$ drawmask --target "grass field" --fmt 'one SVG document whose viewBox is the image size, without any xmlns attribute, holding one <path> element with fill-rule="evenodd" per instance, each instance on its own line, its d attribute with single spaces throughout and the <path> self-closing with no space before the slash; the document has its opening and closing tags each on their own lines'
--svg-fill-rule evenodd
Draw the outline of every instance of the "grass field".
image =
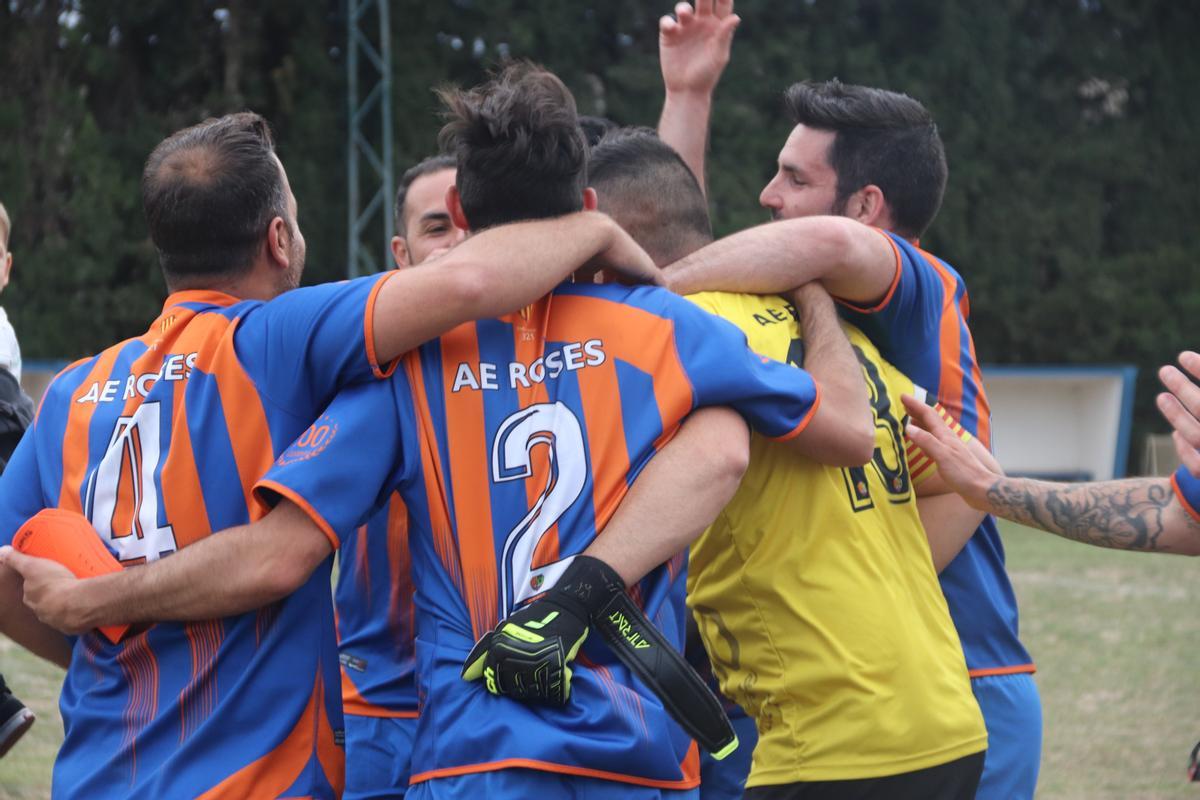
<svg viewBox="0 0 1200 800">
<path fill-rule="evenodd" d="M 1004 530 L 1011 572 L 1022 610 L 1022 637 L 1039 664 L 1038 681 L 1044 703 L 1045 737 L 1039 797 L 1049 800 L 1159 800 L 1200 797 L 1200 787 L 1186 784 L 1184 774 L 1188 752 L 1200 735 L 1200 678 L 1193 664 L 1200 638 L 1200 561 L 1103 551 L 1070 543 L 1047 535 L 1011 528 Z M 5 641 L 0 641 L 0 669 L 13 689 L 38 713 L 40 722 L 0 764 L 0 799 L 48 797 L 50 764 L 62 733 L 55 702 L 62 673 L 37 661 Z"/>
</svg>

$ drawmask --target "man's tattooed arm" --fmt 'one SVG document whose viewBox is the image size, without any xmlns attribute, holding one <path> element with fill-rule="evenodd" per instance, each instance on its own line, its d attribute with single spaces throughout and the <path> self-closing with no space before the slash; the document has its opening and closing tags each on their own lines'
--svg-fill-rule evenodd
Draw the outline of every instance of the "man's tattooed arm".
<svg viewBox="0 0 1200 800">
<path fill-rule="evenodd" d="M 1144 478 L 1095 483 L 1066 484 L 998 477 L 986 491 L 986 505 L 991 513 L 1015 522 L 1047 531 L 1066 538 L 1102 547 L 1118 549 L 1195 555 L 1200 554 L 1200 525 L 1177 500 L 1168 479 Z"/>
</svg>

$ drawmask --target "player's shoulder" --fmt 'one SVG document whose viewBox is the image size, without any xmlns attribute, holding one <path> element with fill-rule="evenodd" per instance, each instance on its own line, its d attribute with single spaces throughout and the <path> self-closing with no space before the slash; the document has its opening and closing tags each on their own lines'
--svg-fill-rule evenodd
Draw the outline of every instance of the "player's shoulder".
<svg viewBox="0 0 1200 800">
<path fill-rule="evenodd" d="M 731 323 L 753 338 L 756 334 L 768 333 L 774 336 L 785 336 L 790 339 L 799 335 L 799 317 L 795 306 L 790 300 L 778 295 L 764 295 L 730 292 L 702 292 L 686 296 L 687 300 L 709 312 Z"/>
<path fill-rule="evenodd" d="M 842 327 L 860 362 L 893 389 L 903 393 L 912 393 L 919 390 L 919 386 L 905 373 L 885 358 L 876 345 L 860 330 L 855 326 L 843 321 Z"/>
<path fill-rule="evenodd" d="M 884 360 L 878 348 L 860 328 L 844 319 L 840 320 L 842 329 L 851 345 L 863 353 L 863 357 L 879 362 Z"/>
<path fill-rule="evenodd" d="M 43 403 L 49 400 L 57 399 L 62 395 L 70 395 L 79 387 L 89 380 L 96 368 L 102 364 L 114 364 L 119 361 L 129 348 L 142 350 L 145 346 L 139 337 L 132 337 L 113 344 L 98 353 L 77 360 L 64 367 L 52 378 L 43 394 Z M 108 378 L 107 370 L 105 375 L 97 377 Z"/>
<path fill-rule="evenodd" d="M 900 253 L 903 260 L 908 262 L 914 269 L 927 270 L 944 282 L 949 282 L 965 288 L 966 283 L 960 272 L 944 258 L 922 247 L 919 241 L 910 241 L 892 231 L 885 231 Z"/>
<path fill-rule="evenodd" d="M 704 291 L 685 296 L 687 300 L 711 312 L 728 318 L 735 315 L 760 313 L 772 307 L 783 310 L 794 320 L 796 311 L 792 305 L 779 296 L 756 295 L 747 293 L 716 291 Z"/>
<path fill-rule="evenodd" d="M 662 287 L 641 285 L 632 286 L 614 283 L 599 284 L 581 283 L 567 283 L 559 286 L 555 291 L 555 295 L 587 298 L 603 303 L 614 303 L 643 311 L 662 317 L 672 317 L 679 313 L 681 309 L 691 308 L 684 299 Z"/>
<path fill-rule="evenodd" d="M 262 300 L 237 298 L 220 292 L 201 290 L 186 290 L 171 294 L 163 309 L 162 320 L 170 320 L 173 312 L 179 310 L 189 311 L 198 316 L 219 316 L 232 321 L 266 304 Z"/>
</svg>

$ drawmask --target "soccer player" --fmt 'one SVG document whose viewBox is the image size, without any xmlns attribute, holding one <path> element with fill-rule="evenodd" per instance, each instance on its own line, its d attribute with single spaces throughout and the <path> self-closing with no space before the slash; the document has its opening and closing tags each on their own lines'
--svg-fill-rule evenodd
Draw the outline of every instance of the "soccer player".
<svg viewBox="0 0 1200 800">
<path fill-rule="evenodd" d="M 687 594 L 725 692 L 755 717 L 761 734 L 746 797 L 973 798 L 986 744 L 984 725 L 971 691 L 959 641 L 940 590 L 917 506 L 917 495 L 937 491 L 928 460 L 917 454 L 911 472 L 899 399 L 913 384 L 884 360 L 862 333 L 846 327 L 863 370 L 853 377 L 869 387 L 875 422 L 874 457 L 866 467 L 838 469 L 801 458 L 757 436 L 752 441 L 750 468 L 737 494 L 691 551 Z M 712 240 L 703 194 L 681 157 L 649 131 L 630 130 L 606 139 L 592 152 L 588 173 L 602 209 L 629 230 L 659 264 L 670 264 Z M 707 292 L 689 298 L 740 326 L 757 352 L 801 366 L 814 353 L 799 331 L 809 293 L 824 291 L 810 284 L 793 305 L 781 298 Z M 951 516 L 965 538 L 983 516 L 968 511 Z"/>
<path fill-rule="evenodd" d="M 989 412 L 968 324 L 969 304 L 965 281 L 949 264 L 919 247 L 918 240 L 935 217 L 943 195 L 947 173 L 943 146 L 930 113 L 917 101 L 903 94 L 833 81 L 796 83 L 784 95 L 794 126 L 779 155 L 777 172 L 759 197 L 776 221 L 729 236 L 695 253 L 667 270 L 669 284 L 678 291 L 723 290 L 773 294 L 818 279 L 842 304 L 843 316 L 861 329 L 889 361 L 935 397 L 962 426 L 986 446 L 990 438 Z M 964 545 L 958 538 L 930 539 L 941 583 L 965 653 L 973 687 L 988 727 L 989 747 L 978 795 L 983 800 L 1020 800 L 1034 795 L 1040 758 L 1042 722 L 1033 664 L 1018 636 L 1016 600 L 1004 566 L 1003 546 L 994 519 L 988 517 Z"/>
<path fill-rule="evenodd" d="M 1137 478 L 1102 482 L 1060 483 L 1008 477 L 992 465 L 984 462 L 948 432 L 943 421 L 910 398 L 904 402 L 911 413 L 913 426 L 910 436 L 938 463 L 943 479 L 977 509 L 1072 540 L 1107 548 L 1200 556 L 1200 481 L 1182 467 L 1170 478 Z"/>
<path fill-rule="evenodd" d="M 19 526 L 42 509 L 85 513 L 111 553 L 127 565 L 160 561 L 207 539 L 212 531 L 249 521 L 251 486 L 341 386 L 384 376 L 396 356 L 463 321 L 521 308 L 585 264 L 652 272 L 641 252 L 609 219 L 585 214 L 487 231 L 449 255 L 436 269 L 418 267 L 336 284 L 296 290 L 306 254 L 293 197 L 264 119 L 245 112 L 205 122 L 169 136 L 152 151 L 143 176 L 143 204 L 171 296 L 145 333 L 67 367 L 49 387 L 36 420 L 0 480 L 0 542 L 11 543 Z M 6 609 L 3 631 L 37 653 L 69 664 L 61 701 L 66 736 L 53 771 L 55 797 L 336 797 L 342 787 L 341 708 L 326 552 L 321 567 L 296 584 L 296 591 L 251 613 L 191 623 L 142 626 L 114 645 L 94 631 L 69 641 L 17 609 Z M 241 567 L 254 571 L 264 593 L 283 580 L 278 552 L 244 547 L 226 563 L 209 567 L 210 582 L 175 594 L 220 594 L 223 577 Z M 8 568 L 0 570 L 0 592 L 6 599 L 20 593 L 20 576 Z"/>
<path fill-rule="evenodd" d="M 388 504 L 364 524 L 342 536 L 335 600 L 346 736 L 346 782 L 343 800 L 402 797 L 407 786 L 418 713 L 418 701 L 415 674 L 413 597 L 408 548 L 409 512 L 400 495 L 393 494 Z M 448 155 L 434 155 L 405 170 L 396 194 L 393 212 L 397 234 L 390 242 L 396 268 L 419 265 L 461 243 L 465 232 L 452 225 L 445 198 L 455 179 L 455 160 Z"/>
<path fill-rule="evenodd" d="M 446 207 L 446 193 L 455 182 L 455 161 L 449 155 L 436 155 L 425 159 L 407 170 L 402 177 L 396 195 L 393 209 L 396 234 L 390 242 L 396 267 L 404 267 L 423 263 L 433 254 L 443 252 L 461 242 L 465 233 L 453 225 Z"/>
</svg>

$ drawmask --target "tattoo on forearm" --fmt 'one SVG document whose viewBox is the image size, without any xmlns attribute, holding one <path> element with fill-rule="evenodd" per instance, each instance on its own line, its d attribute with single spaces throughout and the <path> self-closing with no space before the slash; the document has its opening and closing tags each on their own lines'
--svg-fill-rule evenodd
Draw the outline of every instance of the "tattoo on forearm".
<svg viewBox="0 0 1200 800">
<path fill-rule="evenodd" d="M 1107 548 L 1161 552 L 1179 552 L 1177 532 L 1200 539 L 1200 524 L 1180 508 L 1171 509 L 1177 503 L 1168 480 L 1150 478 L 1072 485 L 1057 484 L 1023 479 L 998 478 L 989 489 L 986 496 L 994 514 L 1015 522 L 1042 529 L 1066 538 Z"/>
</svg>

